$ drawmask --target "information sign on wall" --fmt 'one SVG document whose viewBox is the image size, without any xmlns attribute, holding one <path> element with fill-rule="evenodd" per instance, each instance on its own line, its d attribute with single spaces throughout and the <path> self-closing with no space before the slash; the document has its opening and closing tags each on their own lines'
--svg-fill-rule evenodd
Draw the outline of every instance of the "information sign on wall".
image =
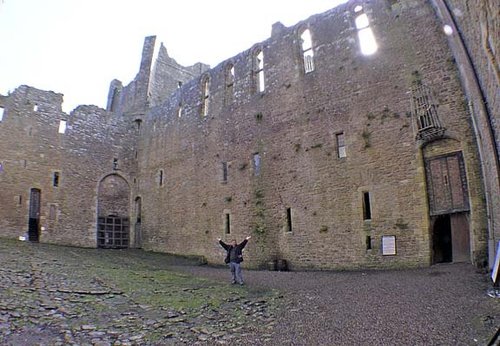
<svg viewBox="0 0 500 346">
<path fill-rule="evenodd" d="M 394 236 L 382 236 L 382 255 L 396 255 L 396 237 Z"/>
</svg>

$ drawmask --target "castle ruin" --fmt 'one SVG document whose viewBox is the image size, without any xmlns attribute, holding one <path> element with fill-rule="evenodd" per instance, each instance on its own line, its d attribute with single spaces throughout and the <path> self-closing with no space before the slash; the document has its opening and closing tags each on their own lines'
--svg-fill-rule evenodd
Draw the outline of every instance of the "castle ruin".
<svg viewBox="0 0 500 346">
<path fill-rule="evenodd" d="M 60 109 L 64 95 L 23 85 L 0 99 L 0 236 L 84 247 L 119 248 L 132 247 L 177 254 L 203 256 L 211 263 L 220 263 L 222 257 L 215 238 L 239 239 L 251 234 L 256 241 L 244 251 L 248 267 L 267 267 L 269 262 L 284 258 L 292 269 L 340 269 L 426 266 L 437 262 L 469 262 L 479 266 L 491 265 L 500 235 L 500 92 L 500 18 L 495 0 L 484 1 L 473 7 L 468 0 L 353 0 L 287 28 L 279 22 L 273 25 L 270 38 L 212 68 L 201 63 L 185 68 L 169 56 L 163 44 L 155 57 L 156 37 L 146 37 L 139 72 L 133 81 L 125 86 L 118 80 L 111 81 L 106 110 L 95 106 L 79 106 L 68 115 Z M 376 46 L 360 47 L 361 39 L 367 35 L 376 40 Z"/>
</svg>

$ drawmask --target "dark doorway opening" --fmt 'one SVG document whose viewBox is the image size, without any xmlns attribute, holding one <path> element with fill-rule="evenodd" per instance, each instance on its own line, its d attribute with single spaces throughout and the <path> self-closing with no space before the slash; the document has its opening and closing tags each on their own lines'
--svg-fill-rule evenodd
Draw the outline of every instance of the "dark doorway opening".
<svg viewBox="0 0 500 346">
<path fill-rule="evenodd" d="M 28 240 L 30 241 L 39 242 L 40 224 L 40 210 L 41 190 L 33 188 L 30 191 L 29 215 L 28 234 Z"/>
<path fill-rule="evenodd" d="M 142 202 L 141 197 L 137 197 L 135 200 L 135 212 L 136 216 L 135 229 L 135 247 L 138 248 L 142 248 L 142 235 L 141 231 L 142 213 Z"/>
<path fill-rule="evenodd" d="M 437 263 L 452 262 L 453 258 L 452 240 L 451 235 L 451 230 L 450 215 L 441 215 L 436 218 L 434 223 L 433 232 L 433 263 Z"/>
</svg>

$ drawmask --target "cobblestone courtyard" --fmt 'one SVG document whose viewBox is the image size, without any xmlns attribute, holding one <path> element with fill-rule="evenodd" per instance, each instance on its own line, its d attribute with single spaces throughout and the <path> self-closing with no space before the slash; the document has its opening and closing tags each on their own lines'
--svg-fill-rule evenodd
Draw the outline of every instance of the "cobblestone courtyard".
<svg viewBox="0 0 500 346">
<path fill-rule="evenodd" d="M 500 325 L 500 302 L 485 295 L 489 284 L 486 274 L 479 273 L 470 265 L 442 265 L 421 269 L 394 271 L 340 272 L 288 272 L 244 271 L 247 286 L 237 287 L 228 284 L 228 269 L 196 265 L 196 261 L 135 250 L 108 250 L 84 249 L 37 244 L 0 239 L 0 345 L 160 345 L 164 344 L 297 345 L 485 345 Z"/>
</svg>

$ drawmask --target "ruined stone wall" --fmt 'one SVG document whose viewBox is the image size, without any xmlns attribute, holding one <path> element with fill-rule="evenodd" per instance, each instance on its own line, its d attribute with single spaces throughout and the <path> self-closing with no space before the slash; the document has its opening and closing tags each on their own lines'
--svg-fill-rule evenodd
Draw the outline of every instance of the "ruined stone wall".
<svg viewBox="0 0 500 346">
<path fill-rule="evenodd" d="M 107 111 L 94 106 L 80 106 L 69 115 L 61 111 L 62 95 L 23 86 L 0 100 L 5 113 L 0 124 L 0 236 L 17 237 L 27 230 L 30 187 L 42 190 L 41 221 L 41 241 L 82 246 L 96 246 L 96 220 L 99 213 L 131 217 L 131 239 L 135 239 L 134 226 L 138 212 L 134 200 L 141 199 L 142 241 L 145 249 L 181 254 L 203 255 L 212 263 L 220 263 L 225 255 L 216 238 L 241 240 L 249 234 L 253 237 L 245 251 L 246 266 L 266 266 L 270 260 L 286 259 L 292 269 L 309 268 L 331 269 L 428 265 L 431 260 L 431 228 L 426 191 L 425 160 L 458 151 L 464 155 L 470 204 L 471 258 L 476 264 L 485 259 L 487 236 L 483 183 L 469 109 L 460 82 L 457 66 L 435 11 L 429 2 L 409 0 L 365 2 L 353 1 L 287 28 L 276 22 L 270 38 L 208 70 L 203 63 L 184 68 L 171 59 L 163 46 L 153 66 L 155 37 L 146 37 L 138 76 L 125 87 L 117 79 L 111 82 Z M 416 140 L 416 123 L 411 111 L 411 86 L 417 80 L 431 89 L 438 115 L 445 130 L 444 138 L 426 144 Z M 361 54 L 355 18 L 365 12 L 378 44 L 377 53 L 367 56 Z M 314 69 L 306 74 L 300 36 L 306 28 L 311 32 Z M 382 236 L 395 236 L 397 255 L 382 256 Z M 259 51 L 264 57 L 265 90 L 259 91 Z M 65 134 L 56 133 L 60 120 L 68 121 Z M 58 186 L 53 186 L 53 172 L 59 172 Z M 345 148 L 339 148 L 339 134 L 345 139 Z M 116 196 L 121 202 L 107 203 Z"/>
<path fill-rule="evenodd" d="M 369 18 L 379 46 L 378 53 L 368 57 L 360 53 L 354 22 L 356 1 L 303 21 L 290 29 L 276 23 L 271 38 L 228 60 L 184 86 L 165 104 L 152 110 L 145 121 L 139 160 L 145 246 L 151 249 L 176 253 L 202 254 L 215 263 L 223 258 L 214 239 L 220 236 L 227 240 L 234 237 L 240 242 L 248 233 L 254 236 L 246 252 L 249 265 L 262 265 L 274 258 L 284 258 L 295 268 L 327 268 L 380 267 L 428 264 L 430 260 L 429 225 L 422 154 L 416 141 L 411 119 L 409 88 L 416 71 L 435 93 L 439 104 L 439 114 L 449 136 L 458 140 L 466 159 L 474 211 L 481 208 L 481 187 L 473 136 L 469 128 L 469 120 L 455 66 L 443 33 L 430 6 L 424 2 L 402 1 L 395 6 L 381 0 L 362 5 Z M 303 28 L 309 28 L 313 39 L 315 71 L 304 74 L 299 37 Z M 265 92 L 256 92 L 254 55 L 261 49 L 264 54 Z M 382 235 L 395 235 L 397 240 L 397 256 L 381 256 L 381 239 Z M 338 158 L 336 136 L 339 132 L 345 134 L 347 158 Z M 372 211 L 371 220 L 363 220 L 363 201 L 365 192 L 369 193 Z M 227 72 L 234 65 L 233 97 L 227 102 Z M 474 216 L 475 234 L 486 230 L 478 212 Z M 253 155 L 260 153 L 261 168 L 258 176 L 253 166 Z M 207 80 L 209 87 L 207 116 L 202 115 L 207 95 L 202 91 Z M 223 181 L 223 161 L 228 164 L 228 181 Z M 291 209 L 292 231 L 288 232 L 287 209 Z M 473 244 L 478 249 L 485 249 L 483 236 Z M 226 234 L 226 214 L 230 214 L 231 234 Z M 371 237 L 371 249 L 367 249 L 367 236 Z M 160 174 L 166 179 L 159 185 Z"/>
<path fill-rule="evenodd" d="M 167 50 L 163 44 L 161 43 L 158 54 L 155 61 L 151 76 L 150 91 L 150 106 L 154 107 L 160 104 L 170 97 L 173 92 L 187 82 L 199 76 L 204 72 L 209 69 L 209 66 L 201 63 L 198 63 L 193 66 L 185 67 L 179 64 L 172 58 L 168 55 Z"/>
<path fill-rule="evenodd" d="M 61 120 L 67 120 L 67 115 L 61 111 L 62 95 L 57 93 L 38 90 L 24 85 L 19 87 L 9 95 L 3 98 L 1 106 L 5 109 L 0 126 L 0 162 L 2 166 L 0 173 L 0 229 L 2 235 L 14 238 L 24 235 L 28 229 L 28 214 L 30 198 L 30 188 L 41 189 L 42 212 L 40 216 L 42 224 L 48 222 L 48 203 L 52 203 L 62 196 L 61 186 L 65 178 L 61 177 L 59 188 L 53 185 L 53 174 L 63 170 L 62 148 L 64 144 L 64 136 L 58 133 L 58 128 Z"/>
<path fill-rule="evenodd" d="M 61 111 L 62 95 L 25 86 L 21 86 L 3 100 L 4 116 L 0 125 L 0 160 L 2 167 L 0 174 L 0 200 L 2 205 L 0 209 L 1 235 L 14 238 L 23 235 L 28 227 L 29 192 L 31 188 L 41 189 L 40 227 L 42 227 L 39 241 L 84 246 L 96 246 L 96 237 L 97 197 L 99 182 L 108 174 L 122 174 L 127 181 L 136 173 L 135 148 L 128 145 L 137 133 L 133 122 L 128 122 L 94 106 L 80 106 L 69 115 Z M 64 119 L 67 123 L 66 133 L 58 133 L 59 121 Z M 54 171 L 59 174 L 57 186 L 54 186 Z"/>
</svg>

